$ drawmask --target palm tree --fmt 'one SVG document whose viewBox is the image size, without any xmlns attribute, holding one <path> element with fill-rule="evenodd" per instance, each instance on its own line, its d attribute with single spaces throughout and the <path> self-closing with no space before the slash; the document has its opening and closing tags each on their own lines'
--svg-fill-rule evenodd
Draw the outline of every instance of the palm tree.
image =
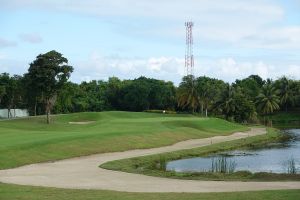
<svg viewBox="0 0 300 200">
<path fill-rule="evenodd" d="M 288 108 L 288 104 L 294 104 L 295 98 L 295 97 L 292 86 L 292 81 L 286 78 L 287 77 L 282 77 L 282 78 L 278 80 L 279 86 L 278 84 L 279 88 L 280 103 L 285 106 L 285 110 L 287 113 Z"/>
<path fill-rule="evenodd" d="M 191 108 L 193 113 L 195 113 L 194 112 L 200 104 L 200 101 L 199 96 L 196 89 L 196 82 L 194 76 L 190 75 L 189 76 L 185 76 L 180 84 L 179 88 L 178 89 L 178 106 L 184 108 L 189 107 L 187 108 Z"/>
<path fill-rule="evenodd" d="M 235 92 L 234 88 L 230 85 L 228 84 L 225 91 L 221 94 L 220 98 L 216 103 L 216 108 L 218 109 L 225 115 L 226 119 L 234 112 L 236 107 L 234 99 Z"/>
<path fill-rule="evenodd" d="M 278 96 L 277 97 L 277 92 L 275 88 L 271 83 L 269 83 L 263 87 L 259 95 L 257 96 L 256 101 L 257 107 L 260 112 L 264 115 L 270 114 L 274 112 L 276 110 L 280 109 L 279 102 L 280 104 L 280 100 Z M 264 122 L 265 120 L 265 115 L 264 117 Z"/>
<path fill-rule="evenodd" d="M 208 109 L 212 106 L 214 99 L 214 98 L 216 95 L 216 93 L 211 84 L 212 83 L 205 82 L 207 83 L 198 84 L 198 85 L 197 89 L 201 105 L 201 110 L 202 116 L 205 109 L 205 115 L 207 118 L 208 114 Z"/>
</svg>

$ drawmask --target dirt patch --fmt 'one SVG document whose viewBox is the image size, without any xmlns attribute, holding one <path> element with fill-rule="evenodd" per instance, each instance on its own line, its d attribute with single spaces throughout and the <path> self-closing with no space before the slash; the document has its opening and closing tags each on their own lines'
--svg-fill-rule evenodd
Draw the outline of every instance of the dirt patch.
<svg viewBox="0 0 300 200">
<path fill-rule="evenodd" d="M 79 121 L 77 122 L 69 122 L 69 124 L 71 124 L 84 125 L 93 123 L 96 121 Z"/>
</svg>

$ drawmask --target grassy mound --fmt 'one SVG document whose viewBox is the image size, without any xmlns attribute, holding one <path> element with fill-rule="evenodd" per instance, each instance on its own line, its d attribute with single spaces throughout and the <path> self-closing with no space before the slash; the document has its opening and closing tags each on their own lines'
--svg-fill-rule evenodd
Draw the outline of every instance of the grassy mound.
<svg viewBox="0 0 300 200">
<path fill-rule="evenodd" d="M 46 125 L 44 117 L 34 117 L 23 119 L 4 121 L 0 121 L 0 169 L 10 168 L 33 163 L 67 158 L 97 153 L 119 151 L 141 148 L 149 148 L 173 144 L 180 141 L 189 139 L 209 137 L 217 135 L 227 135 L 237 131 L 244 131 L 249 128 L 240 125 L 213 118 L 201 118 L 190 115 L 186 115 L 147 113 L 121 112 L 105 112 L 95 113 L 79 113 L 53 116 L 51 125 Z M 93 123 L 81 124 L 71 124 L 68 122 L 83 122 L 86 121 L 93 121 Z"/>
</svg>

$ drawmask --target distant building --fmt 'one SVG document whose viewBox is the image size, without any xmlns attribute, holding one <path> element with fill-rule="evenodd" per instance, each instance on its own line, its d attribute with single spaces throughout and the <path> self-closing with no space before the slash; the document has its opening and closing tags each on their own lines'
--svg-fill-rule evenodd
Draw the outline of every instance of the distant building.
<svg viewBox="0 0 300 200">
<path fill-rule="evenodd" d="M 10 109 L 10 111 L 8 114 L 8 109 L 0 109 L 0 118 L 6 118 L 4 119 L 11 118 L 25 117 L 29 116 L 28 110 L 26 109 Z"/>
</svg>

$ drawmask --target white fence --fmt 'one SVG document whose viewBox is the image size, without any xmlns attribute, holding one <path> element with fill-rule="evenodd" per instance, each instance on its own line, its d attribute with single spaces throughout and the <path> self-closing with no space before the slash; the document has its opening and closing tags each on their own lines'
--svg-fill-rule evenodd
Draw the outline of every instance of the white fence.
<svg viewBox="0 0 300 200">
<path fill-rule="evenodd" d="M 8 109 L 0 109 L 0 118 L 10 118 L 25 117 L 29 116 L 28 110 L 26 109 L 10 109 L 10 111 L 8 114 Z"/>
</svg>

